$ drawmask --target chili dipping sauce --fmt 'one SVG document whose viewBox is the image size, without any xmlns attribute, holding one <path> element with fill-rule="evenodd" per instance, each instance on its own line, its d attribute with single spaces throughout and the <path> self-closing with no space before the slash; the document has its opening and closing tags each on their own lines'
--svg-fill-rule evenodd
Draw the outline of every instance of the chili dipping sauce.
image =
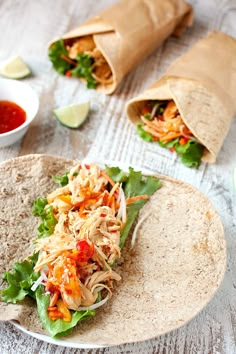
<svg viewBox="0 0 236 354">
<path fill-rule="evenodd" d="M 5 100 L 0 100 L 0 134 L 8 132 L 13 130 L 17 128 L 23 124 L 26 120 L 26 113 L 20 106 L 13 102 Z"/>
</svg>

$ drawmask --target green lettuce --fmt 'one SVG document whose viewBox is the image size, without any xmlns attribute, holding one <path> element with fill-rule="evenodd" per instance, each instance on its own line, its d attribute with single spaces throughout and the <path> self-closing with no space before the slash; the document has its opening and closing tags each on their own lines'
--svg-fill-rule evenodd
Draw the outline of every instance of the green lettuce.
<svg viewBox="0 0 236 354">
<path fill-rule="evenodd" d="M 36 295 L 37 309 L 42 323 L 44 328 L 46 329 L 50 336 L 58 338 L 69 334 L 79 321 L 86 319 L 90 317 L 95 316 L 95 310 L 79 311 L 72 311 L 72 319 L 70 322 L 66 322 L 60 319 L 53 321 L 48 317 L 47 311 L 50 301 L 50 296 L 44 293 L 43 286 L 39 286 L 36 291 Z"/>
<path fill-rule="evenodd" d="M 153 139 L 152 135 L 148 133 L 143 129 L 142 124 L 138 124 L 137 127 L 137 132 L 140 137 L 144 140 L 148 142 L 152 142 L 153 140 Z"/>
<path fill-rule="evenodd" d="M 160 146 L 169 149 L 174 148 L 177 154 L 180 155 L 181 161 L 185 166 L 189 167 L 198 168 L 201 162 L 201 160 L 203 153 L 204 148 L 203 145 L 191 139 L 184 145 L 179 144 L 180 137 L 166 143 L 157 140 Z M 154 141 L 153 136 L 145 131 L 143 128 L 142 124 L 138 124 L 137 127 L 137 132 L 140 137 L 145 141 L 150 142 Z"/>
<path fill-rule="evenodd" d="M 39 225 L 38 230 L 38 238 L 42 238 L 50 236 L 53 232 L 56 224 L 57 224 L 57 221 L 54 215 L 52 206 L 47 207 L 48 202 L 46 198 L 38 197 L 33 203 L 33 209 L 32 214 L 35 216 L 40 216 L 42 223 Z"/>
<path fill-rule="evenodd" d="M 59 184 L 63 187 L 67 185 L 69 181 L 68 180 L 68 176 L 69 172 L 65 173 L 64 175 L 60 176 L 54 176 L 53 178 L 54 182 Z"/>
<path fill-rule="evenodd" d="M 122 187 L 124 191 L 126 198 L 134 197 L 134 196 L 146 194 L 150 196 L 157 190 L 161 187 L 161 183 L 159 179 L 151 176 L 143 177 L 140 171 L 134 171 L 134 169 L 130 167 L 127 175 L 118 167 L 110 167 L 106 166 L 106 173 L 116 182 L 122 183 Z M 127 206 L 127 221 L 121 233 L 120 246 L 122 249 L 129 233 L 138 214 L 140 210 L 148 200 L 138 200 Z"/>
<path fill-rule="evenodd" d="M 17 262 L 14 266 L 12 272 L 5 272 L 3 275 L 3 279 L 8 282 L 8 287 L 1 292 L 1 297 L 3 301 L 8 302 L 15 303 L 24 299 L 28 295 L 33 298 L 35 298 L 35 295 L 31 288 L 33 284 L 39 277 L 39 273 L 34 272 L 34 267 L 37 261 L 38 257 L 38 253 L 35 253 L 34 255 L 25 260 L 21 262 Z"/>
</svg>

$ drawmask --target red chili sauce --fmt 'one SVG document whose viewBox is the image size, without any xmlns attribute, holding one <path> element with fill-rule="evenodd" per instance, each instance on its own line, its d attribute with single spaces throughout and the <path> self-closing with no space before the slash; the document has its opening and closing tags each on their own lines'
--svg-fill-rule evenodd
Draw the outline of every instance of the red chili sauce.
<svg viewBox="0 0 236 354">
<path fill-rule="evenodd" d="M 2 100 L 0 100 L 0 134 L 8 132 L 13 130 L 17 128 L 23 124 L 26 120 L 26 112 L 19 106 L 15 103 L 10 101 Z"/>
</svg>

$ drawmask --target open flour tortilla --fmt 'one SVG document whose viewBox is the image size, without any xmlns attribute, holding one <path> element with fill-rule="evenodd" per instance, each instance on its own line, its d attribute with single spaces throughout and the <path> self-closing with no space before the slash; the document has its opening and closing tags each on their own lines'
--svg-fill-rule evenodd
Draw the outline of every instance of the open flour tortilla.
<svg viewBox="0 0 236 354">
<path fill-rule="evenodd" d="M 172 34 L 180 35 L 185 28 L 191 26 L 193 18 L 192 7 L 183 0 L 128 0 L 122 0 L 95 16 L 71 31 L 62 36 L 65 44 L 69 43 L 73 39 L 92 34 L 97 47 L 101 52 L 105 58 L 111 69 L 113 77 L 113 83 L 105 86 L 98 85 L 97 89 L 109 94 L 113 92 L 125 75 L 135 67 L 146 57 L 158 47 L 168 37 Z"/>
<path fill-rule="evenodd" d="M 66 341 L 108 346 L 146 340 L 168 332 L 182 326 L 196 315 L 211 299 L 223 278 L 226 264 L 226 248 L 223 227 L 219 216 L 207 198 L 192 186 L 165 176 L 159 176 L 163 185 L 151 198 L 140 213 L 139 221 L 143 219 L 135 246 L 132 252 L 128 241 L 123 250 L 123 258 L 116 270 L 123 278 L 116 286 L 112 297 L 107 304 L 98 310 L 95 317 L 80 323 L 69 337 L 64 338 Z M 73 162 L 62 158 L 45 155 L 27 155 L 0 164 L 0 198 L 0 231 L 1 245 L 0 252 L 1 272 L 12 269 L 15 262 L 23 259 L 29 255 L 32 241 L 35 237 L 38 220 L 31 213 L 32 201 L 39 196 L 44 196 L 55 187 L 50 176 L 62 174 L 72 166 Z M 18 305 L 0 303 L 0 320 L 17 320 L 25 328 L 32 332 L 45 333 L 41 327 L 36 308 L 30 299 Z M 1 288 L 5 286 L 2 281 Z"/>
<path fill-rule="evenodd" d="M 135 124 L 140 123 L 140 111 L 145 101 L 150 100 L 174 100 L 185 123 L 197 139 L 201 142 L 205 149 L 202 160 L 214 163 L 230 127 L 231 122 L 236 110 L 236 102 L 235 98 L 236 86 L 236 71 L 235 67 L 236 49 L 236 40 L 233 38 L 223 33 L 214 31 L 205 38 L 196 43 L 189 51 L 180 57 L 172 64 L 164 75 L 142 94 L 130 100 L 126 106 L 128 118 Z"/>
</svg>

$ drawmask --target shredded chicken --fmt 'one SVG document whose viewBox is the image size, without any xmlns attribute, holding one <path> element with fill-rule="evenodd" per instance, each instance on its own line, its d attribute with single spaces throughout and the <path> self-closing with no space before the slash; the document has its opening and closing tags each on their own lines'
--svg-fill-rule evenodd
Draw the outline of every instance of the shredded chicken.
<svg viewBox="0 0 236 354">
<path fill-rule="evenodd" d="M 95 164 L 87 165 L 79 163 L 68 173 L 68 183 L 65 187 L 59 188 L 47 196 L 48 207 L 52 207 L 53 213 L 57 221 L 53 234 L 46 238 L 38 239 L 35 243 L 35 251 L 40 253 L 34 271 L 46 274 L 47 280 L 45 284 L 45 290 L 51 294 L 51 302 L 47 312 L 52 320 L 59 318 L 63 315 L 59 310 L 65 308 L 72 310 L 77 310 L 82 306 L 91 306 L 96 302 L 99 292 L 103 289 L 111 293 L 113 279 L 119 282 L 120 276 L 110 266 L 120 257 L 120 234 L 123 223 L 120 217 L 119 197 L 121 193 L 122 187 L 119 183 L 115 183 L 102 171 Z M 65 318 L 71 315 L 66 312 Z"/>
<path fill-rule="evenodd" d="M 97 48 L 92 36 L 88 35 L 88 36 L 81 37 L 75 40 L 71 46 L 67 45 L 68 54 L 70 59 L 75 60 L 80 52 L 89 55 L 94 61 L 92 68 L 92 75 L 97 82 L 104 85 L 109 84 L 113 82 L 112 72 L 106 60 L 99 49 Z"/>
</svg>

